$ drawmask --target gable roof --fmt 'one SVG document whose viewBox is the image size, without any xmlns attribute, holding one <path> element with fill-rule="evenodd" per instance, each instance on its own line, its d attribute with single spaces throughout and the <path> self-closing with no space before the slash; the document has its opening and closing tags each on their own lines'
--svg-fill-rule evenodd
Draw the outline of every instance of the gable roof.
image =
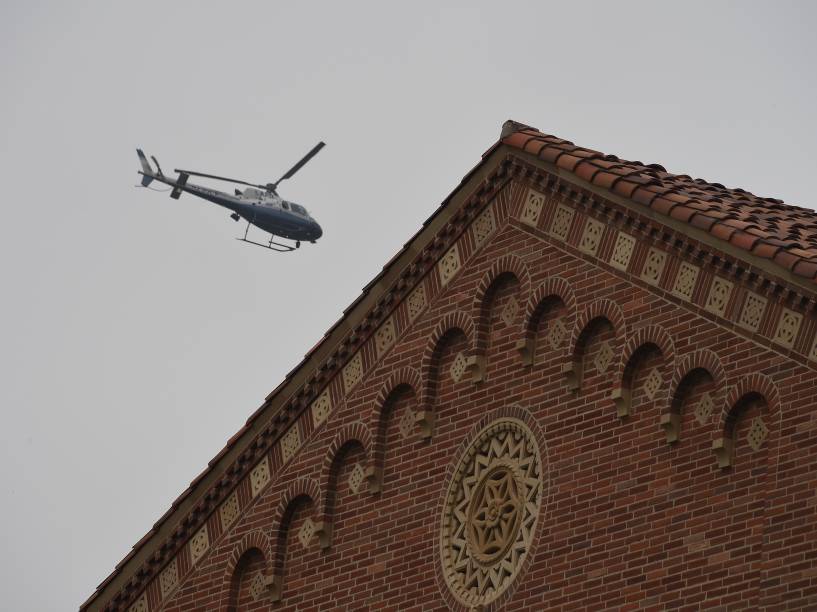
<svg viewBox="0 0 817 612">
<path fill-rule="evenodd" d="M 513 123 L 505 126 L 501 142 L 520 149 L 573 174 L 578 178 L 630 200 L 637 204 L 707 232 L 716 238 L 763 259 L 767 259 L 801 277 L 817 284 L 817 216 L 813 210 L 786 204 L 781 200 L 756 196 L 740 188 L 727 188 L 722 185 L 667 172 L 661 165 L 624 160 L 614 156 L 577 146 L 570 142 L 523 125 Z"/>
<path fill-rule="evenodd" d="M 115 599 L 124 604 L 132 575 L 144 579 L 161 561 L 161 554 L 185 539 L 195 521 L 207 512 L 206 508 L 253 460 L 260 436 L 268 443 L 291 423 L 294 415 L 326 382 L 328 369 L 335 371 L 348 353 L 348 343 L 371 327 L 365 324 L 380 317 L 378 312 L 391 307 L 392 288 L 429 268 L 405 272 L 421 253 L 434 258 L 438 234 L 451 230 L 451 222 L 473 192 L 487 193 L 498 166 L 514 151 L 531 155 L 578 180 L 594 186 L 612 198 L 622 198 L 639 207 L 647 208 L 671 220 L 710 234 L 719 243 L 732 245 L 752 256 L 769 259 L 779 273 L 792 272 L 803 279 L 812 293 L 817 279 L 817 215 L 813 211 L 784 204 L 779 200 L 757 197 L 745 191 L 666 172 L 661 166 L 628 161 L 584 148 L 510 120 L 504 124 L 500 140 L 484 153 L 481 160 L 375 277 L 324 336 L 286 376 L 213 459 L 95 591 L 79 609 L 105 609 Z"/>
</svg>

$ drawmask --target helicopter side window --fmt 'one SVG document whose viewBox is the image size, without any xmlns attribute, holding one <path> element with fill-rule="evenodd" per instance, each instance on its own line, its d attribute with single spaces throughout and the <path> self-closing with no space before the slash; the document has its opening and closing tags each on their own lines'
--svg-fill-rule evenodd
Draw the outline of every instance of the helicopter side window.
<svg viewBox="0 0 817 612">
<path fill-rule="evenodd" d="M 281 205 L 284 210 L 289 210 L 289 205 L 286 201 L 282 201 Z"/>
<path fill-rule="evenodd" d="M 297 204 L 293 203 L 291 205 L 293 211 L 298 214 L 304 216 L 306 216 L 306 210 L 301 206 Z"/>
</svg>

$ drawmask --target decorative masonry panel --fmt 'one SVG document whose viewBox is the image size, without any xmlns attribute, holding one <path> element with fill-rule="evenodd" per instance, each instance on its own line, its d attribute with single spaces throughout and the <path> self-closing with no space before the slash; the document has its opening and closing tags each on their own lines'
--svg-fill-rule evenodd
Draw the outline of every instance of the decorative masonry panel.
<svg viewBox="0 0 817 612">
<path fill-rule="evenodd" d="M 626 271 L 629 265 L 634 249 L 636 241 L 635 238 L 623 232 L 619 232 L 614 247 L 610 260 L 610 264 L 619 270 Z"/>
<path fill-rule="evenodd" d="M 350 474 L 348 481 L 349 486 L 351 491 L 356 494 L 359 492 L 361 484 L 363 483 L 365 475 L 365 471 L 360 463 L 356 463 Z"/>
<path fill-rule="evenodd" d="M 264 457 L 253 469 L 250 474 L 250 480 L 252 497 L 256 497 L 261 491 L 270 481 L 271 476 L 268 458 Z"/>
<path fill-rule="evenodd" d="M 249 591 L 250 597 L 255 601 L 259 599 L 263 595 L 267 588 L 265 582 L 265 578 L 261 571 L 258 571 L 255 575 L 253 579 L 250 584 Z"/>
<path fill-rule="evenodd" d="M 598 373 L 604 373 L 610 364 L 614 354 L 609 342 L 605 341 L 601 345 L 593 361 L 595 367 Z"/>
<path fill-rule="evenodd" d="M 692 300 L 693 293 L 699 273 L 699 267 L 683 262 L 682 262 L 679 268 L 675 283 L 673 290 L 673 294 L 688 301 Z"/>
<path fill-rule="evenodd" d="M 400 419 L 398 422 L 398 428 L 402 437 L 405 439 L 409 438 L 413 434 L 415 421 L 415 416 L 414 412 L 410 407 L 406 406 Z"/>
<path fill-rule="evenodd" d="M 130 606 L 128 612 L 148 612 L 147 594 L 143 594 L 134 604 Z"/>
<path fill-rule="evenodd" d="M 753 421 L 751 426 L 747 434 L 747 441 L 752 450 L 757 451 L 761 448 L 768 435 L 768 428 L 760 417 L 756 417 Z"/>
<path fill-rule="evenodd" d="M 751 292 L 747 292 L 742 312 L 740 317 L 739 324 L 748 330 L 753 331 L 757 331 L 761 322 L 766 306 L 767 302 L 766 298 Z"/>
<path fill-rule="evenodd" d="M 410 295 L 407 301 L 408 318 L 413 322 L 426 306 L 426 295 L 424 285 L 420 284 Z"/>
<path fill-rule="evenodd" d="M 167 565 L 160 575 L 159 580 L 161 595 L 163 599 L 167 597 L 167 595 L 171 593 L 178 583 L 178 570 L 177 559 L 175 556 L 169 565 Z"/>
<path fill-rule="evenodd" d="M 567 336 L 568 331 L 562 316 L 551 323 L 547 336 L 547 340 L 553 350 L 558 349 L 562 344 Z"/>
<path fill-rule="evenodd" d="M 733 288 L 733 283 L 717 276 L 715 276 L 711 285 L 705 308 L 708 311 L 721 317 L 725 316 L 726 310 Z"/>
<path fill-rule="evenodd" d="M 527 194 L 521 216 L 521 220 L 526 223 L 535 227 L 538 223 L 545 201 L 545 195 L 534 190 L 530 189 Z"/>
<path fill-rule="evenodd" d="M 564 241 L 567 239 L 574 215 L 574 211 L 573 209 L 562 204 L 559 204 L 555 210 L 554 216 L 549 233 L 554 237 Z"/>
<path fill-rule="evenodd" d="M 662 380 L 659 370 L 657 368 L 653 368 L 650 372 L 644 384 L 644 391 L 649 400 L 653 400 L 661 386 Z"/>
<path fill-rule="evenodd" d="M 285 463 L 294 456 L 300 447 L 301 443 L 300 432 L 297 421 L 284 436 L 281 441 L 281 451 L 283 462 Z"/>
<path fill-rule="evenodd" d="M 802 322 L 802 315 L 783 307 L 774 337 L 774 341 L 787 348 L 792 348 L 794 344 Z"/>
<path fill-rule="evenodd" d="M 454 244 L 446 253 L 439 262 L 438 265 L 439 275 L 443 286 L 447 285 L 460 269 L 461 265 L 457 244 Z"/>
<path fill-rule="evenodd" d="M 666 262 L 667 254 L 655 248 L 651 248 L 648 253 L 642 271 L 642 279 L 651 284 L 658 285 L 660 281 Z"/>
<path fill-rule="evenodd" d="M 453 381 L 456 383 L 460 381 L 466 370 L 467 361 L 465 355 L 460 351 L 456 356 L 450 368 L 450 375 Z"/>
<path fill-rule="evenodd" d="M 231 526 L 238 516 L 240 510 L 237 491 L 234 491 L 222 504 L 219 511 L 222 529 L 226 531 Z"/>
<path fill-rule="evenodd" d="M 817 336 L 815 336 L 814 343 L 813 341 L 812 347 L 809 353 L 809 359 L 813 361 L 817 361 Z"/>
<path fill-rule="evenodd" d="M 358 383 L 362 379 L 363 371 L 363 364 L 362 355 L 359 350 L 346 365 L 343 370 L 342 374 L 345 392 L 348 394 Z"/>
<path fill-rule="evenodd" d="M 209 547 L 209 537 L 206 524 L 191 538 L 190 543 L 190 554 L 193 565 L 202 557 Z"/>
<path fill-rule="evenodd" d="M 394 344 L 396 338 L 396 333 L 393 318 L 389 317 L 378 329 L 375 335 L 375 341 L 378 359 Z"/>
<path fill-rule="evenodd" d="M 328 386 L 321 394 L 319 397 L 314 400 L 311 406 L 311 411 L 314 425 L 316 428 L 324 422 L 328 417 L 331 411 L 331 395 Z"/>
<path fill-rule="evenodd" d="M 496 228 L 495 217 L 494 219 L 493 208 L 490 204 L 477 218 L 472 224 L 474 241 L 477 247 L 481 246 L 485 241 L 493 232 Z"/>
<path fill-rule="evenodd" d="M 590 255 L 595 255 L 600 244 L 604 231 L 604 224 L 599 221 L 589 218 L 587 218 L 581 240 L 579 244 L 579 250 Z"/>
<path fill-rule="evenodd" d="M 709 393 L 705 392 L 701 397 L 694 411 L 694 415 L 699 425 L 703 426 L 707 424 L 714 408 L 714 403 Z"/>
<path fill-rule="evenodd" d="M 315 525 L 313 521 L 308 517 L 307 517 L 298 533 L 298 538 L 303 548 L 308 548 L 309 545 L 312 538 L 315 533 Z"/>
<path fill-rule="evenodd" d="M 504 324 L 509 327 L 513 325 L 519 310 L 519 304 L 515 297 L 511 296 L 507 301 L 500 314 L 500 317 Z"/>
</svg>

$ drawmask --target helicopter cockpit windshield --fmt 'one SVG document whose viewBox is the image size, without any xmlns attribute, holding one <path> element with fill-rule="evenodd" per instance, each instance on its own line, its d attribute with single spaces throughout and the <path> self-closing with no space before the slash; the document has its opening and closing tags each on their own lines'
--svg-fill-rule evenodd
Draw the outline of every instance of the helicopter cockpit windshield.
<svg viewBox="0 0 817 612">
<path fill-rule="evenodd" d="M 300 215 L 305 217 L 309 217 L 309 216 L 305 208 L 297 204 L 290 202 L 291 208 L 293 212 Z"/>
</svg>

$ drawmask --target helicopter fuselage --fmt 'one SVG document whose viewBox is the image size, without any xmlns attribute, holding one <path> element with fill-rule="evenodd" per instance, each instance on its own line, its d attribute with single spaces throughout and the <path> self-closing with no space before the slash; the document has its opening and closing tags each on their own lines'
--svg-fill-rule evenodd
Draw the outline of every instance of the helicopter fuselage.
<svg viewBox="0 0 817 612">
<path fill-rule="evenodd" d="M 320 226 L 301 205 L 283 199 L 273 192 L 250 188 L 234 195 L 204 186 L 188 183 L 181 184 L 178 180 L 154 174 L 152 178 L 182 191 L 214 203 L 230 210 L 253 225 L 273 235 L 293 240 L 314 242 L 322 236 L 322 230 Z"/>
</svg>

